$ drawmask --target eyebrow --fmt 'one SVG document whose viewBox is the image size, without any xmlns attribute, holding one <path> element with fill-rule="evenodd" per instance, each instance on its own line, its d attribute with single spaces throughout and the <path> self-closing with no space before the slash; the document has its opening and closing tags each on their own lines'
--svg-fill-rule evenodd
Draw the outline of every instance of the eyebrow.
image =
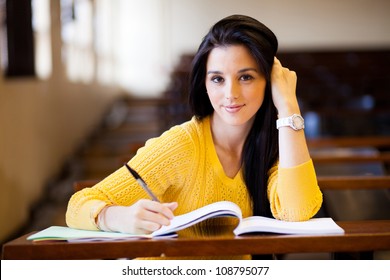
<svg viewBox="0 0 390 280">
<path fill-rule="evenodd" d="M 259 72 L 256 68 L 252 68 L 248 67 L 250 68 L 244 68 L 239 70 L 238 73 L 242 73 L 250 71 Z M 211 70 L 207 72 L 207 75 L 212 74 L 222 74 L 223 72 L 215 70 L 216 71 Z"/>
</svg>

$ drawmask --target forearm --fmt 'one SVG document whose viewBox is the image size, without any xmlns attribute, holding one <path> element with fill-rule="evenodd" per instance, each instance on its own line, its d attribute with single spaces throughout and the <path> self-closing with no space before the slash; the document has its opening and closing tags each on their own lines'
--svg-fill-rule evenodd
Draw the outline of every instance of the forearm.
<svg viewBox="0 0 390 280">
<path fill-rule="evenodd" d="M 299 131 L 295 131 L 288 127 L 284 127 L 279 130 L 279 159 L 280 167 L 286 168 L 293 167 L 306 162 L 310 159 L 310 155 L 307 146 L 303 130 Z"/>
<path fill-rule="evenodd" d="M 310 159 L 310 156 L 305 137 L 304 130 L 295 130 L 290 127 L 279 127 L 279 163 L 280 167 L 286 168 L 293 167 L 306 162 Z M 300 115 L 300 110 L 297 102 L 292 102 L 294 103 L 286 107 L 279 111 L 278 118 L 283 118 L 288 117 L 294 114 Z"/>
</svg>

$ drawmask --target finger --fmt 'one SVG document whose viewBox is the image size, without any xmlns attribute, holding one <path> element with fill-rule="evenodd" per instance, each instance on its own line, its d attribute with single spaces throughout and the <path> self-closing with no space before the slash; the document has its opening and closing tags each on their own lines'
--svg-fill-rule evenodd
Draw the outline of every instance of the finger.
<svg viewBox="0 0 390 280">
<path fill-rule="evenodd" d="M 164 205 L 168 207 L 171 211 L 173 211 L 178 207 L 178 203 L 176 202 L 172 202 L 170 203 L 164 203 Z"/>
<path fill-rule="evenodd" d="M 296 78 L 296 72 L 293 70 L 288 69 L 290 68 L 283 68 L 283 72 L 285 77 L 288 78 L 292 79 Z"/>
<path fill-rule="evenodd" d="M 140 221 L 138 225 L 137 232 L 148 233 L 154 232 L 155 231 L 161 228 L 162 225 L 161 224 L 149 221 Z"/>
<path fill-rule="evenodd" d="M 278 67 L 279 66 L 280 66 L 279 70 L 280 69 L 284 72 L 286 73 L 291 72 L 295 73 L 295 72 L 286 67 L 282 66 L 281 62 L 275 57 L 274 58 L 274 66 Z"/>
<path fill-rule="evenodd" d="M 143 208 L 152 212 L 161 214 L 162 215 L 168 219 L 173 219 L 174 215 L 172 211 L 167 205 L 168 204 L 161 204 L 161 203 L 149 200 L 145 200 L 144 202 L 143 200 Z"/>
<path fill-rule="evenodd" d="M 178 205 L 177 202 L 173 202 L 171 203 L 167 203 L 161 204 L 157 206 L 158 208 L 158 212 L 160 213 L 169 219 L 173 219 L 174 217 L 173 211 L 177 208 Z"/>
<path fill-rule="evenodd" d="M 142 221 L 140 222 L 151 222 L 155 224 L 159 225 L 159 227 L 163 225 L 168 226 L 170 223 L 170 219 L 160 213 L 157 213 L 149 211 L 143 211 L 139 216 L 138 218 Z"/>
<path fill-rule="evenodd" d="M 275 76 L 279 77 L 277 76 L 283 75 L 283 68 L 279 60 L 275 57 L 274 59 L 274 63 L 272 69 L 271 75 Z"/>
</svg>

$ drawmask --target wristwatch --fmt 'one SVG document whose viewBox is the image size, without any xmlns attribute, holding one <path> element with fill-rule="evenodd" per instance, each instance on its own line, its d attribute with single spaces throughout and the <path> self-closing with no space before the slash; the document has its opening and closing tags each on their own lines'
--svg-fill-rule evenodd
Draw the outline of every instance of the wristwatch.
<svg viewBox="0 0 390 280">
<path fill-rule="evenodd" d="M 302 116 L 297 114 L 294 114 L 290 116 L 285 118 L 281 118 L 276 121 L 277 129 L 278 129 L 281 127 L 288 126 L 294 129 L 295 130 L 299 130 L 304 129 L 304 120 Z"/>
</svg>

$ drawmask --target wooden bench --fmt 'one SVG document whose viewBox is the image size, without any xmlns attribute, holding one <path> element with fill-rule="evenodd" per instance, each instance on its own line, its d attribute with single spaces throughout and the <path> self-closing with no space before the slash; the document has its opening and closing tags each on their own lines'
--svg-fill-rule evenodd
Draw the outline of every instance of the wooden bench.
<svg viewBox="0 0 390 280">
<path fill-rule="evenodd" d="M 384 153 L 380 153 L 373 155 L 342 155 L 338 156 L 330 155 L 312 155 L 313 162 L 318 163 L 336 163 L 334 162 L 346 163 L 390 163 L 390 152 L 382 152 Z"/>
<path fill-rule="evenodd" d="M 318 184 L 321 190 L 351 190 L 364 189 L 368 190 L 381 189 L 390 189 L 390 176 L 319 176 L 317 178 Z"/>
<path fill-rule="evenodd" d="M 361 137 L 355 136 L 357 137 L 327 137 L 313 138 L 307 139 L 307 144 L 309 148 L 317 148 L 338 147 L 365 147 L 386 148 L 390 148 L 390 136 L 367 136 Z"/>
<path fill-rule="evenodd" d="M 309 150 L 317 171 L 319 175 L 357 175 L 361 174 L 382 175 L 390 175 L 390 136 L 368 136 L 364 137 L 326 137 L 310 139 L 307 140 Z"/>
<path fill-rule="evenodd" d="M 323 205 L 318 215 L 329 216 L 336 220 L 363 220 L 390 219 L 390 175 L 376 176 L 352 175 L 344 176 L 318 176 L 317 178 L 319 187 L 323 193 Z"/>
</svg>

